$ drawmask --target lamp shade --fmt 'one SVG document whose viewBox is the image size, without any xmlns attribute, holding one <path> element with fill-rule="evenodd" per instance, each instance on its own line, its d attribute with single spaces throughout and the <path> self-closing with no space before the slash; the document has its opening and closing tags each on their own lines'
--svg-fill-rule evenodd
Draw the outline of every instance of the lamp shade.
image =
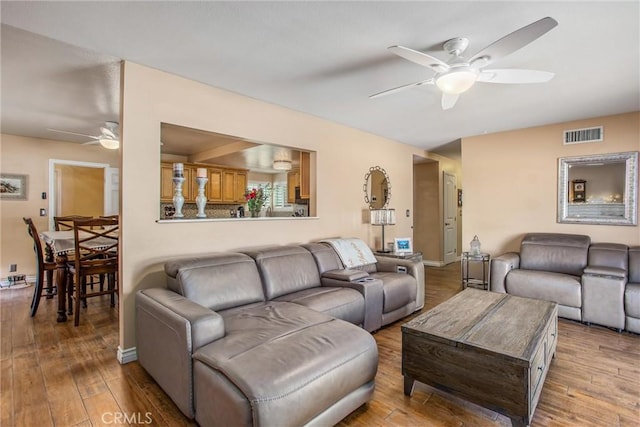
<svg viewBox="0 0 640 427">
<path fill-rule="evenodd" d="M 370 211 L 370 223 L 373 225 L 394 225 L 396 222 L 395 209 L 374 209 Z"/>
<path fill-rule="evenodd" d="M 277 159 L 273 161 L 273 169 L 278 170 L 291 170 L 292 168 L 292 164 L 291 160 L 285 159 Z"/>
</svg>

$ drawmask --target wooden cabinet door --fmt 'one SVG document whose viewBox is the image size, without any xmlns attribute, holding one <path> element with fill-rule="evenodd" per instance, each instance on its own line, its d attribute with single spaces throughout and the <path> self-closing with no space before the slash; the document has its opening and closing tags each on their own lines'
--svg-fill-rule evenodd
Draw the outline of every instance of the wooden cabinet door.
<svg viewBox="0 0 640 427">
<path fill-rule="evenodd" d="M 246 190 L 247 184 L 247 172 L 236 172 L 236 180 L 235 184 L 236 188 L 236 201 L 241 203 L 245 203 L 245 198 L 244 194 Z"/>
<path fill-rule="evenodd" d="M 236 197 L 237 197 L 235 181 L 236 176 L 236 172 L 232 170 L 223 170 L 222 189 L 222 201 L 231 203 L 236 202 Z"/>
<path fill-rule="evenodd" d="M 160 197 L 161 201 L 166 202 L 172 202 L 173 196 L 173 168 L 172 164 L 161 164 L 161 192 Z"/>
<path fill-rule="evenodd" d="M 295 187 L 299 186 L 299 170 L 295 170 L 287 173 L 287 202 L 291 204 L 295 203 Z"/>
<path fill-rule="evenodd" d="M 301 152 L 300 159 L 300 199 L 310 199 L 310 152 Z"/>
<path fill-rule="evenodd" d="M 214 169 L 208 168 L 208 176 L 209 180 L 207 184 L 208 185 L 207 200 L 213 202 L 222 202 L 222 190 L 223 174 L 221 169 Z"/>
<path fill-rule="evenodd" d="M 197 195 L 197 183 L 195 182 L 196 174 L 196 169 L 197 168 L 185 165 L 184 168 L 184 176 L 185 180 L 183 184 L 183 195 L 186 203 L 195 203 L 195 199 Z"/>
</svg>

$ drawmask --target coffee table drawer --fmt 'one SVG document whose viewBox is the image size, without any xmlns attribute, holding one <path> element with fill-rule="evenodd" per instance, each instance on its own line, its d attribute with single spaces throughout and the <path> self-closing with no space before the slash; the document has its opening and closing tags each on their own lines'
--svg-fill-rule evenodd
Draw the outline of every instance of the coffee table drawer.
<svg viewBox="0 0 640 427">
<path fill-rule="evenodd" d="M 535 402 L 538 393 L 543 379 L 546 367 L 546 343 L 541 343 L 534 357 L 530 371 L 530 389 L 531 403 Z"/>
</svg>

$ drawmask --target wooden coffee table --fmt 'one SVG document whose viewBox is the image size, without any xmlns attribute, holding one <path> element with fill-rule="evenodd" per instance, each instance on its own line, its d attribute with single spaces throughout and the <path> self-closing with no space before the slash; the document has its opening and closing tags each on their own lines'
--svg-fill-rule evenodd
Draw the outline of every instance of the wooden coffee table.
<svg viewBox="0 0 640 427">
<path fill-rule="evenodd" d="M 555 355 L 557 339 L 557 304 L 550 302 L 468 288 L 455 296 L 402 326 L 402 373 L 404 377 L 404 394 L 410 396 L 416 380 L 510 417 L 513 425 L 529 425 L 533 416 L 551 360 Z"/>
</svg>

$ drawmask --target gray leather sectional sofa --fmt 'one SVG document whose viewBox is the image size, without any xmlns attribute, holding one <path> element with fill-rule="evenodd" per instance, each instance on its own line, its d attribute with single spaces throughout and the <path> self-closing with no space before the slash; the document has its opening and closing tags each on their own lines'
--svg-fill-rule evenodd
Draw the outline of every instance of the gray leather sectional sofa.
<svg viewBox="0 0 640 427">
<path fill-rule="evenodd" d="M 552 233 L 529 233 L 522 239 L 520 252 L 510 252 L 491 259 L 490 282 L 490 291 L 505 292 L 520 296 L 548 300 L 558 303 L 558 315 L 572 320 L 603 325 L 621 330 L 625 329 L 640 334 L 640 248 L 611 243 L 592 243 L 589 236 L 583 235 Z"/>
<path fill-rule="evenodd" d="M 333 425 L 371 398 L 378 364 L 377 344 L 369 332 L 421 308 L 424 302 L 424 268 L 421 263 L 379 258 L 375 266 L 345 270 L 332 248 L 322 242 L 301 246 L 278 246 L 240 253 L 221 253 L 171 261 L 165 264 L 167 287 L 142 290 L 136 294 L 136 324 L 138 360 L 187 417 L 194 418 L 202 426 L 272 426 Z M 397 272 L 398 265 L 407 273 Z"/>
</svg>

